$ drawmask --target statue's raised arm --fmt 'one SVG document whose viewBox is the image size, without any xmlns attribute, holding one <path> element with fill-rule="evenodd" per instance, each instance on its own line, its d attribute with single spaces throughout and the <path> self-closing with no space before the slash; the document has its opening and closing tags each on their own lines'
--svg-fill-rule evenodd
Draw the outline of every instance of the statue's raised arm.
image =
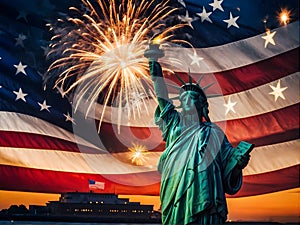
<svg viewBox="0 0 300 225">
<path fill-rule="evenodd" d="M 168 95 L 167 87 L 165 83 L 161 66 L 157 61 L 158 59 L 159 58 L 164 56 L 164 52 L 159 48 L 159 45 L 155 44 L 150 44 L 148 50 L 146 50 L 144 55 L 149 59 L 149 66 L 150 74 L 154 84 L 154 88 L 160 109 L 162 111 L 166 105 L 166 103 L 170 101 Z"/>
</svg>

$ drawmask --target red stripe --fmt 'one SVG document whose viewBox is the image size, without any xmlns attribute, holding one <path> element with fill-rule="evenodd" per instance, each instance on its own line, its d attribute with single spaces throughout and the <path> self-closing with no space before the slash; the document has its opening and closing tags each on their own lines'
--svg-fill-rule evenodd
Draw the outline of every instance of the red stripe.
<svg viewBox="0 0 300 225">
<path fill-rule="evenodd" d="M 243 184 L 241 190 L 235 195 L 232 197 L 241 197 L 250 196 L 269 193 L 299 187 L 299 177 L 300 165 L 296 165 L 294 166 L 266 173 L 246 176 L 243 177 Z"/>
<path fill-rule="evenodd" d="M 105 189 L 101 192 L 108 193 L 146 195 L 159 195 L 159 183 L 160 177 L 158 172 L 153 172 L 136 174 L 116 175 L 102 175 L 75 173 L 61 172 L 35 169 L 31 169 L 19 167 L 0 165 L 0 189 L 3 190 L 26 191 L 49 193 L 56 193 L 77 191 L 88 192 L 89 190 L 88 180 L 90 179 L 105 183 Z M 241 190 L 235 195 L 230 197 L 236 197 L 249 196 L 268 193 L 288 189 L 299 187 L 299 173 L 300 165 L 294 166 L 279 170 L 255 175 L 244 176 L 244 181 Z M 149 180 L 153 180 L 153 184 L 149 184 Z M 123 183 L 117 182 L 122 180 Z M 141 186 L 144 182 L 145 185 Z"/>
<path fill-rule="evenodd" d="M 150 127 L 152 128 L 144 127 L 135 127 L 121 126 L 120 133 L 117 133 L 117 125 L 108 123 L 102 123 L 102 128 L 101 126 L 102 131 L 99 136 L 104 146 L 111 152 L 128 152 L 128 147 L 132 147 L 134 143 L 135 144 L 141 144 L 145 146 L 148 150 L 155 151 L 162 151 L 165 149 L 165 145 L 162 139 L 161 131 L 156 127 Z"/>
<path fill-rule="evenodd" d="M 211 83 L 217 83 L 221 86 L 219 88 L 218 85 L 214 85 L 207 89 L 206 93 L 208 94 L 217 93 L 227 95 L 247 90 L 256 87 L 260 86 L 299 71 L 299 48 L 295 49 L 271 58 L 245 66 L 225 71 L 215 73 L 201 74 L 205 76 L 201 82 L 201 86 L 205 86 Z M 182 85 L 175 76 L 165 76 L 166 78 L 171 80 L 179 85 Z M 188 76 L 184 73 L 178 72 L 185 82 L 188 82 Z M 191 74 L 195 81 L 199 80 L 200 74 L 195 74 Z M 177 93 L 173 88 L 170 88 L 170 92 Z"/>
<path fill-rule="evenodd" d="M 298 139 L 299 135 L 299 103 L 288 107 L 264 114 L 251 117 L 227 121 L 227 122 L 216 122 L 221 128 L 226 127 L 226 134 L 231 143 L 235 146 L 242 140 L 255 144 L 257 146 L 263 146 Z M 148 150 L 155 151 L 164 151 L 165 145 L 161 137 L 161 131 L 156 127 L 135 127 L 121 126 L 121 132 L 118 134 L 116 125 L 108 123 L 103 123 L 101 132 L 99 136 L 103 145 L 101 149 L 107 150 L 111 152 L 128 152 L 128 147 L 132 147 L 133 143 L 144 145 Z M 79 148 L 77 144 L 56 138 L 42 135 L 16 132 L 2 131 L 0 133 L 0 146 L 9 147 L 29 148 L 40 149 L 49 149 L 67 151 L 91 153 L 99 153 L 99 151 L 83 146 Z"/>
<path fill-rule="evenodd" d="M 96 151 L 92 148 L 81 145 L 68 141 L 57 138 L 52 137 L 38 134 L 29 133 L 25 133 L 10 131 L 0 131 L 0 146 L 3 147 L 29 148 L 37 149 L 54 150 L 59 150 L 77 152 L 82 152 L 89 153 L 94 152 Z"/>
<path fill-rule="evenodd" d="M 233 143 L 237 143 L 242 140 L 251 142 L 257 146 L 260 146 L 272 144 L 298 139 L 299 137 L 299 103 L 291 106 L 281 109 L 264 114 L 246 118 L 234 120 L 227 121 L 226 132 L 228 139 Z"/>
<path fill-rule="evenodd" d="M 264 114 L 251 117 L 226 121 L 226 134 L 231 143 L 235 146 L 242 140 L 252 143 L 258 146 L 268 145 L 286 141 L 298 139 L 299 121 L 299 103 L 291 106 Z M 130 127 L 122 126 L 120 134 L 117 133 L 117 125 L 103 123 L 101 128 L 103 132 L 101 132 L 100 137 L 105 147 L 110 151 L 128 151 L 127 147 L 132 147 L 132 143 L 139 143 L 145 145 L 149 151 L 163 151 L 164 147 L 161 137 L 161 131 L 156 128 L 134 127 Z M 224 126 L 224 122 L 217 122 L 216 124 L 223 128 Z"/>
<path fill-rule="evenodd" d="M 56 171 L 44 170 L 27 168 L 10 166 L 0 165 L 0 181 L 1 179 L 0 188 L 2 190 L 15 190 L 35 192 L 52 193 L 70 192 L 72 191 L 89 192 L 89 187 L 88 180 L 95 180 L 99 182 L 104 182 L 105 188 L 103 192 L 107 193 L 130 194 L 135 194 L 158 195 L 159 191 L 159 186 L 160 176 L 158 172 L 141 173 L 121 175 L 117 174 L 113 175 L 104 175 L 92 174 L 76 173 Z M 152 184 L 148 182 L 152 179 Z M 146 185 L 141 186 L 142 184 Z M 136 186 L 132 185 L 136 184 Z"/>
</svg>

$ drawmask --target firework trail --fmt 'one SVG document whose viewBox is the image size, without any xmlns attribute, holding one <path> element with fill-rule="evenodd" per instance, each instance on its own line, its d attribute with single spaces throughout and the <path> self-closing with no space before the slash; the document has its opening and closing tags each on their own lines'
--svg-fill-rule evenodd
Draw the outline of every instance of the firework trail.
<svg viewBox="0 0 300 225">
<path fill-rule="evenodd" d="M 54 34 L 52 38 L 51 49 L 48 55 L 55 59 L 47 71 L 47 77 L 56 81 L 54 86 L 63 90 L 63 94 L 70 95 L 76 91 L 77 96 L 73 103 L 76 110 L 83 101 L 88 105 L 85 112 L 87 116 L 97 101 L 103 105 L 103 109 L 100 113 L 98 132 L 99 132 L 107 106 L 117 107 L 118 129 L 120 131 L 122 116 L 135 117 L 140 116 L 142 111 L 147 111 L 147 99 L 151 98 L 155 99 L 151 79 L 149 75 L 148 60 L 144 57 L 144 53 L 149 43 L 149 39 L 158 31 L 162 42 L 170 40 L 174 31 L 184 25 L 167 26 L 162 21 L 166 20 L 176 9 L 168 6 L 169 1 L 143 1 L 133 0 L 123 1 L 112 0 L 104 1 L 100 0 L 93 2 L 82 0 L 84 11 L 71 6 L 72 16 L 64 20 L 59 20 L 55 26 L 49 25 Z M 126 107 L 127 115 L 122 112 Z"/>
</svg>

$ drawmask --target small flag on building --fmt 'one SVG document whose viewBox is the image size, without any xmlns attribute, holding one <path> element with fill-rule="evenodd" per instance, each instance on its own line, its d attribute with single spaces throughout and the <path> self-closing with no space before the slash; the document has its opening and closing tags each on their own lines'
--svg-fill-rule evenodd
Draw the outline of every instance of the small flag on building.
<svg viewBox="0 0 300 225">
<path fill-rule="evenodd" d="M 105 186 L 105 183 L 103 182 L 101 182 L 93 180 L 89 180 L 89 189 L 92 190 L 104 190 Z"/>
</svg>

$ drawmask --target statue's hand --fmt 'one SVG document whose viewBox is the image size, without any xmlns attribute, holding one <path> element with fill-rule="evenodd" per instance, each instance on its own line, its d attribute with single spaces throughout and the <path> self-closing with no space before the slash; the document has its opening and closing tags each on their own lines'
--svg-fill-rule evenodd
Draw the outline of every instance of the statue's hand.
<svg viewBox="0 0 300 225">
<path fill-rule="evenodd" d="M 159 57 L 160 58 L 164 56 L 164 54 L 163 50 L 160 49 L 158 44 L 150 44 L 148 49 L 144 52 L 144 56 L 150 60 L 152 60 L 157 61 Z"/>
<path fill-rule="evenodd" d="M 236 167 L 241 170 L 245 168 L 247 165 L 250 159 L 250 154 L 244 154 L 246 155 L 242 155 L 240 159 L 238 161 Z"/>
</svg>

